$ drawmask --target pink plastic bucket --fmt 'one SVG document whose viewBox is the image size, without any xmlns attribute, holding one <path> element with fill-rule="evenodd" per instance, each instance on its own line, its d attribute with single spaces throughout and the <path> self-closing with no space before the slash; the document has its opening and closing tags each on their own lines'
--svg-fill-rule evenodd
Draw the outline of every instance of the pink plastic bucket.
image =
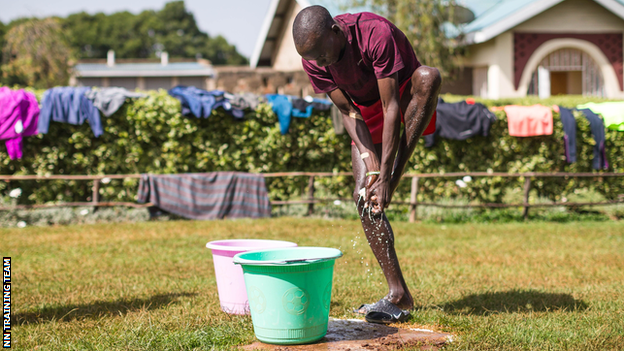
<svg viewBox="0 0 624 351">
<path fill-rule="evenodd" d="M 221 308 L 225 312 L 231 314 L 249 314 L 249 307 L 242 267 L 233 263 L 233 258 L 236 254 L 248 251 L 264 249 L 291 247 L 297 247 L 296 243 L 284 241 L 272 240 L 244 239 L 234 239 L 230 240 L 225 240 L 213 241 L 206 244 L 206 247 L 212 250 L 217 286 Z"/>
</svg>

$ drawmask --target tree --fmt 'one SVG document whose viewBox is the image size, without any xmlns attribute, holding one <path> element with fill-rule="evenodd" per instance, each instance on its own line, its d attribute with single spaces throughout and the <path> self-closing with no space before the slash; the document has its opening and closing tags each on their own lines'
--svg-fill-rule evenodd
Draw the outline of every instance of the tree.
<svg viewBox="0 0 624 351">
<path fill-rule="evenodd" d="M 448 76 L 454 72 L 460 61 L 464 51 L 461 45 L 461 36 L 449 37 L 449 29 L 456 29 L 455 25 L 467 21 L 465 13 L 467 10 L 457 6 L 456 1 L 452 0 L 347 0 L 343 2 L 343 7 L 360 8 L 366 8 L 385 17 L 402 30 L 411 41 L 420 62 L 426 65 L 438 68 L 444 76 Z"/>
<path fill-rule="evenodd" d="M 247 60 L 231 45 L 221 36 L 211 37 L 199 29 L 192 13 L 187 11 L 183 1 L 174 1 L 166 4 L 162 11 L 144 11 L 137 15 L 126 12 L 120 12 L 109 15 L 101 13 L 90 15 L 84 12 L 68 16 L 63 22 L 63 27 L 71 33 L 71 44 L 78 50 L 80 58 L 105 58 L 108 50 L 114 50 L 118 58 L 147 58 L 159 56 L 162 51 L 167 51 L 171 58 L 193 58 L 202 57 L 210 60 L 215 64 L 246 64 Z"/>
<path fill-rule="evenodd" d="M 3 62 L 2 55 L 2 49 L 4 46 L 5 42 L 4 37 L 7 29 L 5 25 L 0 21 L 0 63 Z M 0 77 L 1 79 L 1 75 Z"/>
<path fill-rule="evenodd" d="M 63 30 L 55 18 L 47 18 L 42 20 L 35 19 L 23 20 L 18 24 L 9 29 L 4 38 L 2 71 L 4 82 L 10 85 L 16 84 L 33 86 L 39 88 L 48 88 L 57 85 L 64 85 L 68 84 L 70 64 L 73 57 L 73 51 Z"/>
</svg>

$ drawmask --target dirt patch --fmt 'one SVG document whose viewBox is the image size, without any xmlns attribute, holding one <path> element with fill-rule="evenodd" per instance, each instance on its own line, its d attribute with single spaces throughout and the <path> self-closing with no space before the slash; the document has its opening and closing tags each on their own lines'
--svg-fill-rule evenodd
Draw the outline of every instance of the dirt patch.
<svg viewBox="0 0 624 351">
<path fill-rule="evenodd" d="M 411 329 L 407 326 L 398 327 L 367 323 L 362 320 L 351 319 L 347 320 L 331 319 L 329 323 L 327 335 L 317 343 L 305 345 L 273 345 L 257 342 L 243 347 L 244 350 L 273 350 L 277 351 L 322 350 L 361 351 L 386 351 L 402 349 L 408 347 L 413 348 L 418 347 L 422 350 L 438 350 L 451 340 L 451 334 L 431 331 L 421 329 L 417 330 Z"/>
</svg>

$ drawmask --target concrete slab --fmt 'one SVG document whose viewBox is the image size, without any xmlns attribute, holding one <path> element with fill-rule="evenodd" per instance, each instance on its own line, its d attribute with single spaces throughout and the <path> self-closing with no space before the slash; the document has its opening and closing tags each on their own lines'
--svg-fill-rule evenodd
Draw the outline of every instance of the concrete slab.
<svg viewBox="0 0 624 351">
<path fill-rule="evenodd" d="M 411 328 L 402 325 L 398 327 L 367 323 L 363 320 L 355 319 L 344 320 L 338 319 L 330 319 L 326 336 L 317 343 L 305 345 L 268 345 L 259 341 L 241 348 L 247 350 L 301 351 L 318 350 L 355 351 L 376 351 L 399 350 L 407 347 L 425 350 L 437 350 L 452 340 L 452 334 L 437 332 L 424 329 Z"/>
</svg>

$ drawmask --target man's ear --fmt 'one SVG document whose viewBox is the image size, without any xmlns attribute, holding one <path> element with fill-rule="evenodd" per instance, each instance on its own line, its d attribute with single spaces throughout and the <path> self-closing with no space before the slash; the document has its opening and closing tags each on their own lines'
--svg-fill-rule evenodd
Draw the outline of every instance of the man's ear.
<svg viewBox="0 0 624 351">
<path fill-rule="evenodd" d="M 334 33 L 338 33 L 341 32 L 341 28 L 337 24 L 333 24 L 331 28 Z"/>
</svg>

